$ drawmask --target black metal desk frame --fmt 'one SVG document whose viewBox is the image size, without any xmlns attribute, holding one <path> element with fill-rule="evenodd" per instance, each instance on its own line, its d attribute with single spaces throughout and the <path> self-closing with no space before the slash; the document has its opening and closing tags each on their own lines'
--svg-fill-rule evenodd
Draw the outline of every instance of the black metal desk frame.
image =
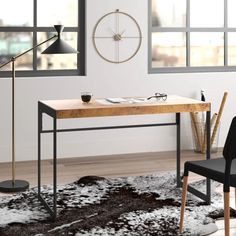
<svg viewBox="0 0 236 236">
<path fill-rule="evenodd" d="M 177 187 L 182 187 L 181 174 L 181 167 L 180 163 L 181 153 L 180 145 L 181 146 L 180 132 L 181 124 L 180 113 L 175 113 L 176 118 L 175 122 L 169 123 L 146 124 L 134 125 L 111 126 L 99 127 L 78 128 L 64 129 L 57 129 L 57 120 L 56 111 L 50 107 L 39 101 L 38 104 L 38 198 L 52 218 L 52 220 L 55 220 L 57 215 L 57 133 L 62 132 L 86 131 L 101 130 L 114 129 L 137 128 L 145 127 L 168 126 L 176 126 L 176 175 Z M 51 208 L 42 196 L 41 193 L 41 135 L 46 133 L 53 133 L 53 207 Z M 201 192 L 194 188 L 190 186 L 188 187 L 188 191 L 210 204 L 211 198 L 210 180 L 207 178 L 206 189 L 206 194 Z M 210 120 L 211 112 L 206 110 L 206 117 L 207 139 L 207 144 L 206 159 L 210 159 Z M 43 130 L 43 112 L 49 116 L 53 119 L 53 130 Z"/>
</svg>

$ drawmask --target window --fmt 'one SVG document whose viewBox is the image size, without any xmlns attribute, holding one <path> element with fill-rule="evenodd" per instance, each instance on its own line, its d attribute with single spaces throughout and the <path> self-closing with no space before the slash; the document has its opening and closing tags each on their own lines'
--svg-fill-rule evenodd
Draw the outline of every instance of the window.
<svg viewBox="0 0 236 236">
<path fill-rule="evenodd" d="M 149 60 L 148 64 L 150 73 L 181 72 L 235 71 L 236 71 L 236 16 L 235 12 L 236 4 L 236 0 L 149 0 Z"/>
<path fill-rule="evenodd" d="M 39 76 L 62 75 L 85 75 L 85 0 L 13 0 L 7 0 L 0 6 L 0 65 L 14 57 L 15 56 L 47 39 L 55 34 L 54 25 L 61 24 L 65 27 L 62 34 L 62 38 L 70 45 L 81 53 L 75 54 L 64 54 L 50 55 L 42 54 L 40 53 L 54 41 L 52 40 L 33 50 L 17 59 L 15 63 L 17 76 Z M 1 68 L 0 76 L 3 77 L 10 76 L 11 65 Z"/>
</svg>

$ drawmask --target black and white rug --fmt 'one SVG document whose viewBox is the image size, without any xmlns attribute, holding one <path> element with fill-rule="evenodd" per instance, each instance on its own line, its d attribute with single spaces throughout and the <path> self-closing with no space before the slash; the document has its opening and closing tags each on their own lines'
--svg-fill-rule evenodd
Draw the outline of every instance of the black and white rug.
<svg viewBox="0 0 236 236">
<path fill-rule="evenodd" d="M 15 235 L 26 236 L 32 235 L 41 236 L 51 235 L 100 236 L 108 236 L 112 235 L 121 236 L 147 236 L 152 235 L 159 236 L 178 235 L 181 197 L 181 189 L 176 189 L 175 174 L 171 173 L 162 174 L 158 174 L 145 176 L 110 179 L 89 176 L 82 178 L 76 182 L 66 185 L 58 187 L 58 208 L 59 214 L 56 222 L 50 222 L 48 215 L 37 199 L 36 193 L 38 189 L 32 189 L 26 192 L 9 197 L 0 197 L 0 236 L 11 236 Z M 223 216 L 222 205 L 222 196 L 218 193 L 213 193 L 212 202 L 211 206 L 205 205 L 202 201 L 190 194 L 188 196 L 188 200 L 185 215 L 185 231 L 183 235 L 205 235 L 218 230 L 213 220 Z M 42 190 L 45 199 L 49 202 L 52 197 L 52 188 L 44 186 Z M 206 186 L 203 180 L 194 184 L 197 189 L 204 191 Z"/>
</svg>

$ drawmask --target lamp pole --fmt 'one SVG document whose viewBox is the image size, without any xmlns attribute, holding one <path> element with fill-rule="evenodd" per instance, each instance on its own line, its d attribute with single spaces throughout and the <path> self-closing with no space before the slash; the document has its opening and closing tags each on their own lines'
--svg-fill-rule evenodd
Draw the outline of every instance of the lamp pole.
<svg viewBox="0 0 236 236">
<path fill-rule="evenodd" d="M 15 186 L 15 58 L 12 58 L 12 185 Z"/>
</svg>

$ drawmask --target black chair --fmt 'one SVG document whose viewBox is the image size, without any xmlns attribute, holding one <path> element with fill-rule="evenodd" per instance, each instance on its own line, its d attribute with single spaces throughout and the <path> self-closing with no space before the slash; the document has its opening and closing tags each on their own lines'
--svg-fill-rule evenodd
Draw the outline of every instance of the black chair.
<svg viewBox="0 0 236 236">
<path fill-rule="evenodd" d="M 188 184 L 188 175 L 189 171 L 190 171 L 208 178 L 219 182 L 223 184 L 224 196 L 224 210 L 225 232 L 225 236 L 230 236 L 230 205 L 229 207 L 230 199 L 230 187 L 236 188 L 236 160 L 234 161 L 236 157 L 236 117 L 234 117 L 231 124 L 226 140 L 223 151 L 223 158 L 214 159 L 197 161 L 190 161 L 185 163 L 184 168 L 183 190 L 182 195 L 182 200 L 180 222 L 180 231 L 182 234 L 183 230 L 184 214 Z"/>
</svg>

